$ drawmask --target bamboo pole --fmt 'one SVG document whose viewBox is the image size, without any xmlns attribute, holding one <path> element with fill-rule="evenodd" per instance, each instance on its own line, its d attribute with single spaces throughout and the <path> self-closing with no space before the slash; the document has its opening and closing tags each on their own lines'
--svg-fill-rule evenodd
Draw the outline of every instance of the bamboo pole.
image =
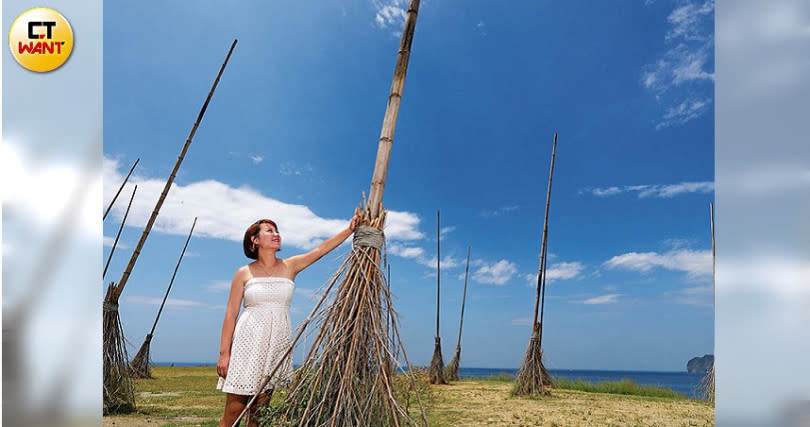
<svg viewBox="0 0 810 427">
<path fill-rule="evenodd" d="M 131 376 L 138 378 L 151 378 L 150 366 L 149 365 L 150 346 L 153 335 L 160 316 L 165 305 L 168 296 L 171 289 L 181 262 L 190 240 L 197 222 L 197 217 L 195 217 L 189 234 L 186 240 L 166 291 L 152 327 L 150 331 L 147 335 L 139 351 L 130 364 L 131 368 Z"/>
<path fill-rule="evenodd" d="M 542 348 L 543 325 L 544 313 L 544 303 L 546 284 L 546 277 L 547 263 L 543 263 L 542 278 L 541 304 L 540 315 L 540 319 L 538 329 L 538 339 L 540 347 Z M 543 256 L 547 255 L 547 250 L 548 246 L 544 244 L 543 249 L 544 253 Z"/>
<path fill-rule="evenodd" d="M 548 232 L 548 223 L 550 200 L 555 157 L 556 153 L 557 137 L 557 133 L 555 132 L 553 141 L 553 145 L 550 168 L 544 219 L 544 226 L 543 230 L 540 266 L 538 272 L 538 276 L 536 300 L 532 327 L 537 329 L 538 311 L 541 293 L 542 280 L 546 259 L 546 254 L 545 250 Z"/>
<path fill-rule="evenodd" d="M 439 328 L 440 306 L 440 245 L 440 211 L 437 210 L 437 287 L 436 324 L 436 337 L 438 341 L 440 335 Z"/>
<path fill-rule="evenodd" d="M 102 279 L 106 276 L 106 273 L 115 250 L 124 226 L 133 200 L 138 186 L 135 185 L 129 202 L 118 231 L 109 255 L 104 267 Z"/>
<path fill-rule="evenodd" d="M 140 239 L 124 272 L 117 285 L 118 289 L 117 294 L 121 294 L 126 284 L 143 246 L 147 238 L 176 176 L 176 174 L 183 160 L 212 97 L 237 42 L 235 38 L 221 66 L 213 84 L 193 125 L 182 149 L 151 215 L 142 234 Z"/>
<path fill-rule="evenodd" d="M 108 206 L 103 215 L 103 221 L 110 211 L 120 193 L 124 187 L 130 176 L 134 170 L 140 159 L 138 157 L 134 163 L 128 173 L 121 185 Z"/>
<path fill-rule="evenodd" d="M 174 281 L 181 262 L 183 258 L 188 245 L 193 233 L 198 218 L 195 217 L 190 231 L 188 235 L 175 268 L 168 287 L 163 299 L 159 310 L 155 320 L 149 334 L 150 338 L 153 335 L 157 324 Z"/>
<path fill-rule="evenodd" d="M 368 207 L 371 219 L 377 217 L 382 209 L 382 201 L 391 149 L 405 80 L 420 0 L 411 0 L 408 7 L 393 78 L 380 136 L 377 155 L 369 194 Z"/>
<path fill-rule="evenodd" d="M 470 253 L 472 247 L 468 246 L 468 252 L 465 270 L 465 276 L 462 305 L 460 320 L 459 332 L 458 336 L 457 347 L 460 348 L 461 337 L 462 333 L 464 312 L 466 300 L 466 292 L 467 288 L 468 278 L 470 259 Z"/>
</svg>

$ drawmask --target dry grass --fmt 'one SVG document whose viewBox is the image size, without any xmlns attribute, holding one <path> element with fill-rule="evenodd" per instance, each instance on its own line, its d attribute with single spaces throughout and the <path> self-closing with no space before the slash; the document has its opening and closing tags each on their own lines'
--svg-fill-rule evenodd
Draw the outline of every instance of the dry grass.
<svg viewBox="0 0 810 427">
<path fill-rule="evenodd" d="M 574 425 L 603 426 L 714 426 L 714 409 L 702 402 L 684 399 L 679 400 L 634 396 L 628 396 L 555 389 L 553 396 L 540 398 L 510 397 L 511 382 L 492 380 L 465 380 L 449 386 L 434 386 L 435 397 L 428 412 L 430 424 L 436 426 L 510 425 L 567 426 Z"/>
<path fill-rule="evenodd" d="M 431 426 L 517 425 L 530 426 L 710 426 L 714 425 L 714 409 L 703 401 L 637 396 L 629 396 L 556 389 L 551 397 L 538 398 L 510 397 L 511 379 L 498 379 L 466 380 L 443 386 L 431 386 L 427 403 L 428 420 Z M 130 415 L 105 416 L 103 426 L 215 426 L 224 408 L 224 394 L 215 388 L 217 375 L 214 367 L 152 367 L 153 379 L 135 379 L 138 412 Z M 427 371 L 420 374 L 423 386 L 428 381 Z M 410 409 L 415 416 L 418 409 L 411 405 Z"/>
</svg>

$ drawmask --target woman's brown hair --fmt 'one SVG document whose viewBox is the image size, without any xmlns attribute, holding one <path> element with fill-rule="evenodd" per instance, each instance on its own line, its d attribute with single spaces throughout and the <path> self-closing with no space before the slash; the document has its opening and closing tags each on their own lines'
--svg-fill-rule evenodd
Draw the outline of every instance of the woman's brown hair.
<svg viewBox="0 0 810 427">
<path fill-rule="evenodd" d="M 258 257 L 257 249 L 252 241 L 252 237 L 258 235 L 261 230 L 261 224 L 269 224 L 273 226 L 278 233 L 278 227 L 275 222 L 269 219 L 260 219 L 248 227 L 244 235 L 243 244 L 243 249 L 245 254 L 248 258 L 256 260 Z"/>
</svg>

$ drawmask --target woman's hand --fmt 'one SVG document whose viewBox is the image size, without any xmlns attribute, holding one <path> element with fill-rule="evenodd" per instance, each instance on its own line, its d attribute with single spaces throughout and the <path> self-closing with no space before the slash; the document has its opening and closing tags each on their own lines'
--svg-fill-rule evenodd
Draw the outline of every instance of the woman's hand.
<svg viewBox="0 0 810 427">
<path fill-rule="evenodd" d="M 354 214 L 354 216 L 351 221 L 349 227 L 349 231 L 353 232 L 359 224 L 362 219 L 362 212 L 360 208 L 356 208 Z"/>
<path fill-rule="evenodd" d="M 221 354 L 218 360 L 217 365 L 217 372 L 220 377 L 225 378 L 227 374 L 230 358 L 230 354 Z"/>
</svg>

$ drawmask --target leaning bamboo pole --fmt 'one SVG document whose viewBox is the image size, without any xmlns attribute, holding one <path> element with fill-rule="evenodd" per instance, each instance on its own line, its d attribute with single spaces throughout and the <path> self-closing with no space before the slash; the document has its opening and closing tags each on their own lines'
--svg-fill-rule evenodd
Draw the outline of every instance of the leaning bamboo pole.
<svg viewBox="0 0 810 427">
<path fill-rule="evenodd" d="M 103 221 L 110 211 L 120 193 L 124 187 L 130 176 L 134 170 L 140 159 L 138 157 L 134 163 L 114 196 L 105 211 L 103 215 Z"/>
<path fill-rule="evenodd" d="M 112 257 L 115 251 L 116 247 L 124 226 L 130 210 L 131 206 L 133 200 L 138 186 L 135 185 L 129 202 L 118 231 L 113 244 L 109 255 L 104 267 L 103 272 L 102 278 L 105 278 Z"/>
<path fill-rule="evenodd" d="M 118 311 L 119 298 L 124 288 L 163 203 L 211 99 L 236 44 L 238 40 L 234 40 L 221 66 L 214 82 L 196 119 L 152 213 L 124 271 L 117 284 L 111 284 L 105 297 L 103 308 L 103 390 L 104 413 L 126 413 L 134 410 L 134 397 L 126 363 L 126 353 L 123 341 L 123 332 Z"/>
<path fill-rule="evenodd" d="M 320 328 L 307 357 L 297 371 L 283 404 L 270 413 L 271 423 L 287 423 L 301 425 L 363 425 L 398 426 L 402 423 L 416 424 L 405 406 L 412 400 L 411 388 L 405 389 L 395 386 L 401 379 L 393 377 L 385 366 L 386 357 L 390 358 L 392 345 L 384 329 L 384 322 L 392 310 L 390 292 L 381 268 L 381 251 L 385 241 L 382 231 L 385 225 L 386 211 L 381 204 L 395 128 L 420 1 L 411 0 L 408 6 L 390 93 L 383 122 L 369 195 L 364 207 L 360 223 L 354 233 L 354 245 L 344 264 L 334 277 L 332 283 L 339 283 L 337 294 L 329 305 L 318 312 Z M 392 317 L 391 325 L 402 350 L 405 363 L 410 367 L 398 331 L 396 318 Z M 422 423 L 427 424 L 420 396 L 416 392 Z M 278 369 L 279 362 L 256 391 L 261 390 Z M 412 385 L 417 381 L 412 370 L 408 368 L 406 376 Z M 255 395 L 248 403 L 239 418 L 243 416 L 256 399 Z"/>
<path fill-rule="evenodd" d="M 440 251 L 440 213 L 437 209 L 437 291 L 436 314 L 436 330 L 434 351 L 429 369 L 429 375 L 431 384 L 446 384 L 444 373 L 444 364 L 442 355 L 440 334 L 439 330 L 440 296 L 440 276 L 441 278 L 440 267 L 441 260 Z"/>
<path fill-rule="evenodd" d="M 459 371 L 461 347 L 460 346 L 461 339 L 466 298 L 466 294 L 468 278 L 470 258 L 470 253 L 471 247 L 468 246 L 468 251 L 465 270 L 465 274 L 463 295 L 458 336 L 456 351 L 447 368 L 446 379 L 449 381 L 455 381 L 459 380 Z"/>
<path fill-rule="evenodd" d="M 540 323 L 538 321 L 538 313 L 545 274 L 548 231 L 548 225 L 550 201 L 557 142 L 557 134 L 555 131 L 553 142 L 546 201 L 541 249 L 540 265 L 538 273 L 535 304 L 531 338 L 515 382 L 514 393 L 518 395 L 550 395 L 548 388 L 553 387 L 553 383 L 548 382 L 550 378 L 542 362 L 543 353 L 540 338 L 542 332 Z"/>
<path fill-rule="evenodd" d="M 196 225 L 197 217 L 195 217 L 189 234 L 186 240 L 166 291 L 152 327 L 150 331 L 146 336 L 142 345 L 135 357 L 130 364 L 130 373 L 133 378 L 152 378 L 150 367 L 150 346 L 154 333 L 157 324 L 176 276 L 178 270 Z"/>
</svg>

